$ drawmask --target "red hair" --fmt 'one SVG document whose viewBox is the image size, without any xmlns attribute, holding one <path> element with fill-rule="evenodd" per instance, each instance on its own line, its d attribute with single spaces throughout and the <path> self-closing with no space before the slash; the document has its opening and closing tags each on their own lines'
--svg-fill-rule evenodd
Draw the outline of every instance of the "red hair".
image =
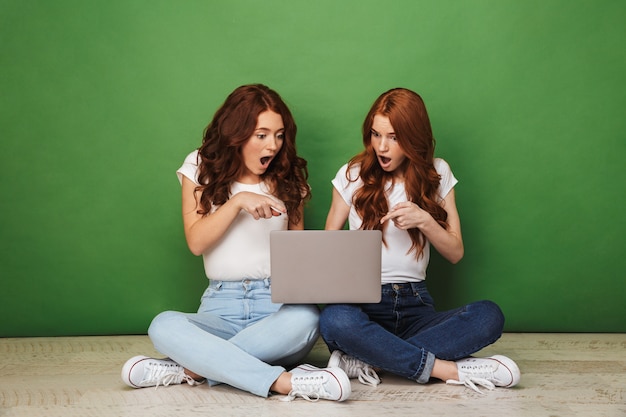
<svg viewBox="0 0 626 417">
<path fill-rule="evenodd" d="M 362 132 L 365 149 L 349 161 L 348 181 L 356 181 L 349 176 L 350 168 L 360 166 L 360 175 L 364 185 L 355 192 L 353 203 L 357 212 L 363 221 L 362 228 L 383 230 L 379 220 L 390 210 L 385 193 L 385 187 L 388 182 L 395 183 L 394 173 L 384 171 L 379 165 L 376 154 L 371 144 L 371 132 L 374 116 L 379 115 L 388 117 L 399 145 L 406 156 L 403 166 L 397 169 L 404 169 L 404 182 L 407 198 L 429 213 L 442 227 L 447 228 L 447 213 L 442 206 L 438 193 L 440 178 L 434 166 L 434 156 L 435 142 L 425 104 L 420 96 L 411 90 L 396 87 L 384 93 L 375 101 L 365 119 Z M 418 228 L 408 229 L 412 244 L 409 252 L 415 251 L 417 259 L 422 255 L 425 244 L 425 238 Z"/>
<path fill-rule="evenodd" d="M 291 223 L 298 223 L 300 219 L 300 205 L 311 197 L 308 181 L 307 161 L 297 155 L 295 143 L 297 128 L 292 114 L 278 93 L 264 85 L 254 84 L 239 87 L 232 92 L 218 110 L 204 132 L 202 145 L 199 149 L 199 174 L 198 179 L 200 184 L 197 188 L 201 193 L 199 214 L 209 214 L 213 205 L 223 205 L 230 197 L 230 186 L 245 170 L 241 149 L 253 134 L 260 113 L 269 110 L 281 115 L 284 126 L 284 140 L 281 148 L 261 178 L 268 185 L 270 193 L 285 203 Z"/>
</svg>

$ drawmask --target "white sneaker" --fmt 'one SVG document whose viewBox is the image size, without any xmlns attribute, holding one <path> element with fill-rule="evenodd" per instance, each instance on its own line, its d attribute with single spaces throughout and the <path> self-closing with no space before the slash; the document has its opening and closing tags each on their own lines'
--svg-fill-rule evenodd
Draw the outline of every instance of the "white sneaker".
<svg viewBox="0 0 626 417">
<path fill-rule="evenodd" d="M 309 401 L 316 401 L 319 399 L 342 401 L 346 400 L 351 394 L 351 386 L 350 381 L 344 371 L 338 368 L 318 368 L 311 365 L 300 365 L 290 371 L 292 375 L 291 379 L 292 387 L 291 391 L 284 400 L 291 401 L 298 397 L 304 398 Z"/>
<path fill-rule="evenodd" d="M 496 387 L 511 387 L 517 385 L 520 379 L 520 372 L 518 367 L 515 362 L 507 357 L 500 355 L 496 355 L 488 358 L 468 358 L 456 361 L 459 377 L 459 381 L 451 380 L 445 382 L 449 384 L 464 385 L 482 394 L 477 385 L 491 390 Z"/>
<path fill-rule="evenodd" d="M 127 361 L 123 367 L 121 376 L 124 382 L 128 385 L 134 388 L 141 388 L 154 386 L 157 387 L 160 385 L 167 386 L 171 384 L 180 384 L 184 381 L 191 385 L 202 384 L 184 373 L 184 368 L 173 361 L 169 359 L 157 359 L 144 356 L 135 356 Z"/>
<path fill-rule="evenodd" d="M 371 366 L 362 361 L 348 355 L 339 350 L 335 350 L 331 355 L 327 367 L 337 367 L 343 370 L 349 378 L 357 378 L 363 384 L 375 387 L 381 383 L 381 381 L 376 372 Z"/>
</svg>

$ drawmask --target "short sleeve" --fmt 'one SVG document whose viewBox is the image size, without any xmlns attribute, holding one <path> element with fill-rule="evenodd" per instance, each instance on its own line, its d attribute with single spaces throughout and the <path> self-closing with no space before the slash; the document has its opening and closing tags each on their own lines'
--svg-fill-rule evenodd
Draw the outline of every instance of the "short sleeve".
<svg viewBox="0 0 626 417">
<path fill-rule="evenodd" d="M 348 164 L 344 164 L 338 171 L 335 177 L 331 182 L 335 188 L 339 193 L 348 206 L 352 206 L 352 200 L 353 194 L 356 188 L 358 188 L 358 183 L 360 183 L 360 178 L 356 181 L 349 181 L 346 174 L 348 168 Z M 353 179 L 358 176 L 358 168 L 353 168 L 350 173 L 350 178 Z"/>
<path fill-rule="evenodd" d="M 198 161 L 199 156 L 198 154 L 198 150 L 195 150 L 188 155 L 185 159 L 182 166 L 176 171 L 176 173 L 180 183 L 182 183 L 183 176 L 191 180 L 194 184 L 199 185 L 198 178 L 197 180 L 199 162 Z"/>
<path fill-rule="evenodd" d="M 444 160 L 440 158 L 434 158 L 434 166 L 437 172 L 441 178 L 438 193 L 442 201 L 448 194 L 455 186 L 458 182 L 453 173 L 448 163 Z"/>
</svg>

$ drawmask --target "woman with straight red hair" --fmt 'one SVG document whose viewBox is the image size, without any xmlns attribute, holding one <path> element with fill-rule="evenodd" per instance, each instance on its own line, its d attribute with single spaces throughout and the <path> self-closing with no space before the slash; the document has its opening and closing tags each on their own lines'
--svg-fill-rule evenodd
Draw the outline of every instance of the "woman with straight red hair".
<svg viewBox="0 0 626 417">
<path fill-rule="evenodd" d="M 454 186 L 458 183 L 448 164 L 442 159 L 434 157 L 435 142 L 426 108 L 421 97 L 410 89 L 396 88 L 383 93 L 373 104 L 363 123 L 363 150 L 339 170 L 333 181 L 333 196 L 326 223 L 327 230 L 342 230 L 347 220 L 350 229 L 383 230 L 381 285 L 382 301 L 376 304 L 333 304 L 325 307 L 320 316 L 320 332 L 332 353 L 328 366 L 341 367 L 351 379 L 358 377 L 362 383 L 375 386 L 381 382 L 376 371 L 385 371 L 422 383 L 434 378 L 453 384 L 465 385 L 480 392 L 479 386 L 489 389 L 515 386 L 521 377 L 515 361 L 500 355 L 487 358 L 469 358 L 470 355 L 495 342 L 502 334 L 504 317 L 499 307 L 491 301 L 479 301 L 448 311 L 437 311 L 425 281 L 431 245 L 451 263 L 458 263 L 464 254 L 460 220 L 455 201 Z"/>
</svg>

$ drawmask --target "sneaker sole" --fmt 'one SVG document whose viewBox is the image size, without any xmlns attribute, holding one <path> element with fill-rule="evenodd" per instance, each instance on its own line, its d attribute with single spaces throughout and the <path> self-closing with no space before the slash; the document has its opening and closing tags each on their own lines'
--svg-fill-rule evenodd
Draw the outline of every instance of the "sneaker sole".
<svg viewBox="0 0 626 417">
<path fill-rule="evenodd" d="M 489 358 L 497 361 L 501 365 L 507 369 L 509 373 L 511 378 L 511 383 L 504 385 L 497 385 L 503 387 L 510 387 L 514 386 L 518 384 L 520 380 L 520 371 L 516 363 L 508 357 L 500 355 L 495 355 Z"/>
<path fill-rule="evenodd" d="M 130 380 L 130 376 L 134 367 L 139 363 L 146 359 L 150 359 L 149 357 L 141 355 L 130 358 L 124 365 L 122 369 L 121 376 L 122 380 L 129 386 L 133 388 L 145 388 L 135 384 Z"/>
</svg>

